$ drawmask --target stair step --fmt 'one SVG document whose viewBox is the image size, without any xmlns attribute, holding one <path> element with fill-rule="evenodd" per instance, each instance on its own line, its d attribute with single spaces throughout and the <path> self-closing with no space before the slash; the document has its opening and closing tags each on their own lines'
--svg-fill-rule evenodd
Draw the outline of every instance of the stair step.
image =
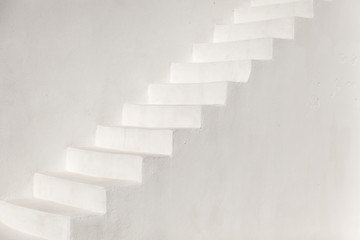
<svg viewBox="0 0 360 240">
<path fill-rule="evenodd" d="M 81 177 L 76 178 L 66 174 L 67 173 L 36 173 L 34 176 L 34 187 L 33 189 L 34 193 L 34 197 L 55 202 L 61 204 L 88 210 L 89 211 L 104 213 L 106 212 L 106 190 L 104 187 L 94 184 L 96 181 L 92 184 L 87 182 L 93 182 L 84 180 L 82 181 Z"/>
<path fill-rule="evenodd" d="M 0 223 L 0 239 L 3 240 L 45 240 L 44 238 L 40 238 L 33 236 L 27 234 L 16 230 L 9 227 L 5 225 Z"/>
<path fill-rule="evenodd" d="M 305 1 L 307 0 L 251 0 L 251 1 L 250 5 L 253 6 L 264 6 L 268 5 L 279 4 L 291 3 Z"/>
<path fill-rule="evenodd" d="M 244 23 L 248 22 L 269 20 L 273 19 L 291 17 L 295 17 L 312 18 L 314 14 L 313 4 L 313 0 L 306 0 L 304 1 L 292 2 L 254 7 L 246 7 L 235 9 L 234 14 L 234 23 Z"/>
<path fill-rule="evenodd" d="M 210 62 L 225 61 L 248 60 L 268 60 L 272 59 L 273 51 L 273 39 L 269 38 L 263 39 L 257 39 L 240 41 L 228 42 L 206 43 L 194 44 L 193 51 L 193 62 Z"/>
<path fill-rule="evenodd" d="M 173 146 L 173 131 L 168 129 L 153 129 L 130 127 L 112 127 L 98 126 L 97 128 L 95 145 L 98 147 L 123 151 L 142 153 L 149 154 L 156 154 L 160 156 L 169 156 L 172 154 Z"/>
<path fill-rule="evenodd" d="M 294 39 L 295 31 L 295 20 L 292 16 L 292 18 L 281 18 L 277 19 L 246 23 L 227 25 L 215 25 L 214 38 L 214 42 L 222 42 L 235 41 L 256 39 L 267 38 L 292 39 Z"/>
<path fill-rule="evenodd" d="M 193 83 L 177 84 L 173 83 L 167 84 L 150 84 L 148 90 L 148 98 L 150 104 L 161 104 L 198 105 L 222 105 L 226 104 L 227 96 L 228 82 L 216 82 L 214 83 Z"/>
<path fill-rule="evenodd" d="M 135 181 L 142 182 L 142 167 L 143 157 L 139 155 L 135 155 L 127 154 L 119 152 L 114 152 L 93 148 L 81 148 L 69 147 L 67 151 L 66 163 L 67 171 L 80 174 L 103 178 L 125 180 Z"/>
<path fill-rule="evenodd" d="M 100 216 L 95 214 L 94 213 L 71 207 L 58 204 L 48 201 L 37 199 L 17 199 L 19 200 L 3 201 L 0 202 L 0 221 L 6 225 L 19 231 L 42 238 L 54 240 L 68 240 L 73 239 L 73 235 L 77 232 L 77 227 L 81 228 L 85 225 L 89 225 Z M 83 226 L 79 226 L 80 223 Z M 92 231 L 90 228 L 88 231 Z"/>
<path fill-rule="evenodd" d="M 107 200 L 106 189 L 115 186 L 119 186 L 123 187 L 128 186 L 132 186 L 137 182 L 131 181 L 109 180 L 111 179 L 93 177 L 66 172 L 48 172 L 46 173 L 36 173 L 34 176 L 34 197 L 78 208 L 100 213 L 106 213 L 107 207 Z"/>
<path fill-rule="evenodd" d="M 247 82 L 249 78 L 251 71 L 251 61 L 227 61 L 223 62 L 199 63 L 173 63 L 171 67 L 171 83 L 195 83 L 218 82 Z"/>
<path fill-rule="evenodd" d="M 124 104 L 123 108 L 122 117 L 122 124 L 128 126 L 136 127 L 155 128 L 168 128 L 172 129 L 195 128 L 201 128 L 201 106 L 179 105 L 160 105 L 138 104 Z"/>
</svg>

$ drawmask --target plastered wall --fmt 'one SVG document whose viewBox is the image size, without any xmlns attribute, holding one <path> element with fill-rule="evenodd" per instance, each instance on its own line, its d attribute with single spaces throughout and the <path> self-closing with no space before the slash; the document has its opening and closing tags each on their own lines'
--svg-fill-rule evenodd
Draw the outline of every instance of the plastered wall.
<svg viewBox="0 0 360 240">
<path fill-rule="evenodd" d="M 30 192 L 32 174 L 36 171 L 62 168 L 65 147 L 72 144 L 81 144 L 92 143 L 96 123 L 117 124 L 120 117 L 122 103 L 126 100 L 141 99 L 145 94 L 147 83 L 152 82 L 166 81 L 171 61 L 190 59 L 192 43 L 205 41 L 211 37 L 212 23 L 230 20 L 232 8 L 240 5 L 239 1 L 232 0 L 222 1 L 177 1 L 90 0 L 37 0 L 33 1 L 19 0 L 0 0 L 0 9 L 0 100 L 0 196 L 6 197 Z"/>
<path fill-rule="evenodd" d="M 255 64 L 252 77 L 247 85 L 233 85 L 229 106 L 220 110 L 209 109 L 204 127 L 200 130 L 177 133 L 175 156 L 173 160 L 147 161 L 146 165 L 152 169 L 142 191 L 121 195 L 114 201 L 113 212 L 100 232 L 101 239 L 113 239 L 118 236 L 127 239 L 309 239 L 357 239 L 359 235 L 359 161 L 360 151 L 359 106 L 360 2 L 355 0 L 316 3 L 316 19 L 297 21 L 296 41 L 276 41 L 274 61 Z M 11 196 L 14 191 L 22 195 L 23 186 L 28 186 L 33 171 L 61 167 L 62 149 L 68 144 L 92 141 L 92 132 L 96 123 L 116 123 L 124 100 L 141 100 L 147 83 L 167 80 L 169 62 L 190 59 L 191 43 L 209 40 L 213 22 L 229 21 L 232 8 L 241 4 L 234 1 L 161 1 L 40 1 L 29 3 L 14 0 L 1 2 L 0 26 L 1 40 L 1 69 L 0 192 L 1 196 Z"/>
</svg>

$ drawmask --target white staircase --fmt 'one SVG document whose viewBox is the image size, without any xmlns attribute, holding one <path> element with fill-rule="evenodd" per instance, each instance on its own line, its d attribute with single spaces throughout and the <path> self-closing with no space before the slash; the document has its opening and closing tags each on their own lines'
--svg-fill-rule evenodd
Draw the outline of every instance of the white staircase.
<svg viewBox="0 0 360 240">
<path fill-rule="evenodd" d="M 295 32 L 295 17 L 311 18 L 313 14 L 313 0 L 252 0 L 252 6 L 234 10 L 234 25 L 215 25 L 213 42 L 194 44 L 193 51 L 193 63 L 172 63 L 171 68 L 171 77 L 169 83 L 150 84 L 148 88 L 148 102 L 143 104 L 124 104 L 121 123 L 117 126 L 97 126 L 95 146 L 81 147 L 72 147 L 67 149 L 66 170 L 62 172 L 52 172 L 38 173 L 34 174 L 33 198 L 4 201 L 0 202 L 0 220 L 3 224 L 0 228 L 0 239 L 9 240 L 17 239 L 32 240 L 40 239 L 59 240 L 99 240 L 95 233 L 98 225 L 109 211 L 109 192 L 121 188 L 136 188 L 141 185 L 144 173 L 143 162 L 145 156 L 167 157 L 173 155 L 174 131 L 178 129 L 200 129 L 203 121 L 203 105 L 225 106 L 228 100 L 229 82 L 246 83 L 249 79 L 253 60 L 272 60 L 274 39 L 293 39 Z"/>
</svg>

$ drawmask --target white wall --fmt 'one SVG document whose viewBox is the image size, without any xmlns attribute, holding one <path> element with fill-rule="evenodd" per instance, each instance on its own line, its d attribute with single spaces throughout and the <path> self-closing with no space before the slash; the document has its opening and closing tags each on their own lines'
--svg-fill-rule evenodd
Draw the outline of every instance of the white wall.
<svg viewBox="0 0 360 240">
<path fill-rule="evenodd" d="M 356 0 L 340 0 L 329 3 L 317 3 L 316 19 L 297 21 L 297 41 L 276 41 L 274 61 L 255 64 L 252 77 L 247 85 L 234 85 L 229 106 L 220 110 L 210 109 L 205 125 L 200 131 L 177 132 L 175 157 L 171 160 L 148 160 L 145 164 L 155 172 L 147 176 L 143 190 L 115 195 L 113 210 L 99 239 L 113 239 L 122 235 L 126 239 L 248 239 L 357 239 L 359 226 L 359 183 L 360 131 L 359 126 L 360 88 L 359 84 L 360 22 L 360 2 Z M 165 81 L 170 61 L 189 59 L 192 42 L 208 40 L 211 32 L 211 23 L 225 20 L 237 4 L 232 1 L 93 1 L 39 1 L 35 4 L 12 0 L 2 2 L 0 26 L 1 58 L 7 64 L 1 64 L 1 149 L 0 195 L 6 196 L 23 185 L 37 169 L 55 168 L 62 157 L 62 148 L 70 143 L 87 141 L 91 137 L 93 126 L 98 122 L 115 123 L 119 115 L 121 104 L 126 99 L 140 99 L 148 82 Z"/>
<path fill-rule="evenodd" d="M 181 60 L 190 58 L 191 43 L 198 41 L 204 41 L 210 37 L 213 23 L 223 21 L 230 17 L 232 8 L 239 5 L 236 0 L 218 1 L 203 0 L 199 1 L 155 0 L 148 1 L 132 0 L 37 0 L 33 1 L 21 0 L 0 0 L 0 168 L 0 196 L 5 197 L 22 194 L 25 185 L 28 193 L 33 172 L 45 169 L 56 169 L 62 166 L 63 150 L 67 145 L 91 142 L 97 123 L 115 124 L 119 118 L 122 103 L 126 100 L 142 98 L 148 82 L 165 81 L 171 60 Z"/>
</svg>

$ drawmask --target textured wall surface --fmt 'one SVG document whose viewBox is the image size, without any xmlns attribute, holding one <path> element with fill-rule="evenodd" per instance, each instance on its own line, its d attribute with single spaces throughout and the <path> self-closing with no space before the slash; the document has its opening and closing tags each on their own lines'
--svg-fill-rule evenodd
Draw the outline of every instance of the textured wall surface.
<svg viewBox="0 0 360 240">
<path fill-rule="evenodd" d="M 356 0 L 337 1 L 317 3 L 315 20 L 297 20 L 296 41 L 276 41 L 274 61 L 255 63 L 250 83 L 233 85 L 229 106 L 220 110 L 209 109 L 204 127 L 200 130 L 176 132 L 174 159 L 150 159 L 144 163 L 150 170 L 142 190 L 119 193 L 98 239 L 115 239 L 120 236 L 130 239 L 308 239 L 358 239 L 359 212 L 360 102 L 359 70 L 360 38 L 360 2 Z M 113 124 L 118 121 L 120 111 L 118 107 L 126 100 L 141 99 L 147 83 L 167 80 L 169 62 L 190 59 L 191 43 L 208 40 L 212 29 L 211 23 L 229 20 L 231 9 L 240 5 L 234 1 L 97 1 L 28 1 L 1 1 L 0 40 L 1 75 L 0 102 L 0 195 L 6 197 L 15 192 L 20 195 L 35 170 L 59 168 L 65 146 L 74 143 L 91 141 L 95 124 L 100 122 Z"/>
<path fill-rule="evenodd" d="M 92 142 L 96 124 L 101 123 L 116 124 L 120 117 L 122 103 L 126 100 L 137 99 L 144 95 L 147 83 L 166 81 L 171 61 L 189 59 L 193 42 L 202 42 L 211 37 L 213 23 L 225 21 L 231 17 L 232 8 L 241 5 L 236 0 L 218 1 L 203 0 L 199 1 L 155 0 L 147 1 L 135 0 L 64 0 L 38 0 L 34 1 L 16 0 L 0 0 L 0 57 L 1 61 L 0 74 L 0 196 L 21 195 L 24 185 L 29 187 L 33 172 L 45 169 L 56 169 L 61 167 L 65 147 L 72 144 Z"/>
</svg>

